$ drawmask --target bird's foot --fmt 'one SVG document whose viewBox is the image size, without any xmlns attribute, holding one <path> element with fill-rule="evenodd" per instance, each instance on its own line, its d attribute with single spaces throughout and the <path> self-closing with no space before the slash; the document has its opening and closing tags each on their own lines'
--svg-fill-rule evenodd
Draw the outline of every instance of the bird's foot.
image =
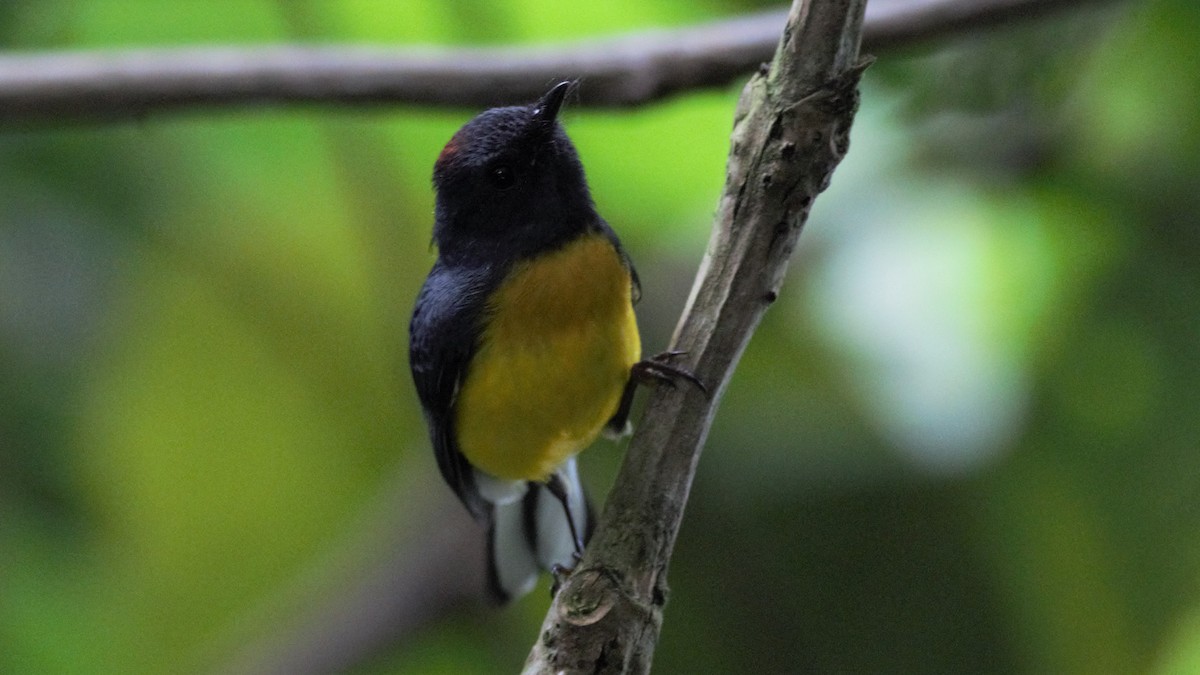
<svg viewBox="0 0 1200 675">
<path fill-rule="evenodd" d="M 568 579 L 578 566 L 582 559 L 582 555 L 578 552 L 572 553 L 573 563 L 569 566 L 557 563 L 553 564 L 549 570 L 553 580 L 550 590 L 551 597 L 556 596 L 563 584 Z"/>
<path fill-rule="evenodd" d="M 644 384 L 664 383 L 670 386 L 674 387 L 680 379 L 686 380 L 695 386 L 708 396 L 709 391 L 706 385 L 690 371 L 669 363 L 675 358 L 686 354 L 686 351 L 676 350 L 668 350 L 633 365 L 631 375 Z"/>
</svg>

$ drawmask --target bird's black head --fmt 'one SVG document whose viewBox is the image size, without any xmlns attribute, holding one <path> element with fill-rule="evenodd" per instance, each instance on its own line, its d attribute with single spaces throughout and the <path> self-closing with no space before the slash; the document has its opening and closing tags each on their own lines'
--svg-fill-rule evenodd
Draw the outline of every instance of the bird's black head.
<svg viewBox="0 0 1200 675">
<path fill-rule="evenodd" d="M 463 126 L 449 141 L 434 164 L 433 181 L 437 196 L 434 238 L 442 256 L 470 255 L 481 250 L 489 255 L 506 254 L 516 257 L 531 254 L 566 240 L 593 224 L 597 219 L 577 152 L 556 118 L 571 82 L 559 83 L 533 105 L 488 109 Z"/>
</svg>

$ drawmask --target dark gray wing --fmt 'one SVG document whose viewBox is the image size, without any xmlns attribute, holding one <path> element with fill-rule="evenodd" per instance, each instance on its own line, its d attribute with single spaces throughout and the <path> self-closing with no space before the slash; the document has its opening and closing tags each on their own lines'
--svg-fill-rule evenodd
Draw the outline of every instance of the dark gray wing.
<svg viewBox="0 0 1200 675">
<path fill-rule="evenodd" d="M 478 492 L 472 467 L 458 449 L 454 427 L 454 407 L 458 391 L 477 346 L 491 275 L 487 270 L 465 270 L 448 268 L 439 261 L 431 271 L 418 297 L 410 325 L 410 369 L 426 419 L 439 470 L 446 481 L 476 520 L 486 523 L 490 518 L 490 505 Z"/>
</svg>

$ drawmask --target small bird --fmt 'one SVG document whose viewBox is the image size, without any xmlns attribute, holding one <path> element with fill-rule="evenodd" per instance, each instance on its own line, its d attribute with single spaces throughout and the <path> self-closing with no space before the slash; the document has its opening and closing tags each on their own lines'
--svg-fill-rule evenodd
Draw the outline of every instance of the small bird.
<svg viewBox="0 0 1200 675">
<path fill-rule="evenodd" d="M 561 82 L 532 105 L 487 109 L 459 129 L 441 151 L 433 170 L 436 203 L 433 239 L 439 253 L 416 302 L 410 326 L 410 366 L 442 476 L 474 517 L 488 528 L 488 592 L 501 603 L 530 591 L 541 570 L 571 569 L 591 533 L 593 516 L 573 458 L 605 431 L 624 434 L 642 352 L 633 306 L 640 294 L 638 277 L 615 232 L 595 210 L 578 153 L 556 117 L 573 82 Z M 661 380 L 677 372 L 663 362 L 641 371 Z"/>
</svg>

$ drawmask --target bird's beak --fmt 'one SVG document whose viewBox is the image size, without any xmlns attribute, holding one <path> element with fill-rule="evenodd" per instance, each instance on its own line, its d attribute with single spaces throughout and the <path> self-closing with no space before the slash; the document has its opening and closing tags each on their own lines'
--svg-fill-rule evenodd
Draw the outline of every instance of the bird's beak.
<svg viewBox="0 0 1200 675">
<path fill-rule="evenodd" d="M 534 118 L 548 124 L 552 124 L 556 118 L 568 91 L 576 83 L 573 81 L 563 81 L 554 86 L 540 99 L 533 111 Z"/>
</svg>

